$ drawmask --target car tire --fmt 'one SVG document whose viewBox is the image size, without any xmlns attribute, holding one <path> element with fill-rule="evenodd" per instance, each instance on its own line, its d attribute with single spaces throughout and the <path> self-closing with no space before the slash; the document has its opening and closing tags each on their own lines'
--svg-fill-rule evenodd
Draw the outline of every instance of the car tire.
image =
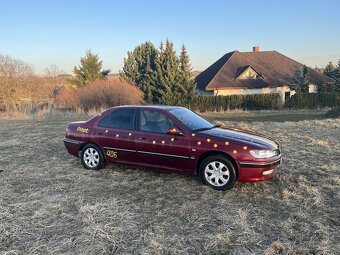
<svg viewBox="0 0 340 255">
<path fill-rule="evenodd" d="M 89 170 L 99 170 L 105 166 L 105 159 L 101 149 L 96 145 L 94 144 L 86 144 L 81 151 L 81 162 L 84 167 L 85 168 Z"/>
<path fill-rule="evenodd" d="M 226 156 L 222 155 L 213 155 L 204 159 L 200 165 L 199 172 L 200 177 L 203 182 L 213 188 L 217 190 L 227 190 L 233 188 L 235 184 L 236 180 L 236 171 L 234 166 L 231 162 Z"/>
</svg>

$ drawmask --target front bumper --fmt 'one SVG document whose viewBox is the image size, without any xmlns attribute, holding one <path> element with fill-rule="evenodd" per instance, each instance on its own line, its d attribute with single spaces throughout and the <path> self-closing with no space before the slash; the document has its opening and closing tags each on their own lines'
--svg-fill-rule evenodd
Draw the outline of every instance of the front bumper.
<svg viewBox="0 0 340 255">
<path fill-rule="evenodd" d="M 282 163 L 282 154 L 279 154 L 274 160 L 267 162 L 254 162 L 256 161 L 248 162 L 239 162 L 239 173 L 238 180 L 241 182 L 250 182 L 263 181 L 271 178 L 274 176 L 276 168 Z"/>
</svg>

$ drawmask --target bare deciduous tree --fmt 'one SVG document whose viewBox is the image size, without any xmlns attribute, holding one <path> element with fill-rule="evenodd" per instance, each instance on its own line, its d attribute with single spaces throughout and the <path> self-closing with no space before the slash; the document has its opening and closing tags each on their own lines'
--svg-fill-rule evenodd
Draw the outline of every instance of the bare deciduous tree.
<svg viewBox="0 0 340 255">
<path fill-rule="evenodd" d="M 58 65 L 52 64 L 51 65 L 45 68 L 45 77 L 52 78 L 57 78 L 58 76 L 59 75 L 63 73 L 64 71 L 57 66 Z"/>
<path fill-rule="evenodd" d="M 31 96 L 32 92 L 32 83 L 33 71 L 32 67 L 28 64 L 22 61 L 14 59 L 9 56 L 0 55 L 0 105 L 7 110 L 11 109 L 15 111 L 17 107 L 17 103 L 19 99 Z"/>
<path fill-rule="evenodd" d="M 64 72 L 62 69 L 58 68 L 58 66 L 54 64 L 49 65 L 51 66 L 45 68 L 45 77 L 48 81 L 50 89 L 50 95 L 53 99 L 58 95 L 65 85 L 65 79 L 60 78 L 59 75 L 63 73 Z"/>
</svg>

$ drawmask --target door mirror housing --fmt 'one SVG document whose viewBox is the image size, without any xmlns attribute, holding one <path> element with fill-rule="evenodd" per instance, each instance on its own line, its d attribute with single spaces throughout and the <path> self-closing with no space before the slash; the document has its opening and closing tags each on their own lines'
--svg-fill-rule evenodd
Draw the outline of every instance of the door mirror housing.
<svg viewBox="0 0 340 255">
<path fill-rule="evenodd" d="M 179 136 L 183 136 L 183 134 L 180 130 L 175 128 L 170 128 L 172 129 L 168 129 L 167 134 Z"/>
</svg>

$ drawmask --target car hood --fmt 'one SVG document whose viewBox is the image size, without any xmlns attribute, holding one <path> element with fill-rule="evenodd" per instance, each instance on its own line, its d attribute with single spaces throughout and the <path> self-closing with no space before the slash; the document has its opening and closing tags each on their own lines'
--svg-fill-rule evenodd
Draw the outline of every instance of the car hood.
<svg viewBox="0 0 340 255">
<path fill-rule="evenodd" d="M 203 131 L 197 132 L 200 134 L 216 139 L 231 140 L 237 142 L 245 143 L 249 145 L 260 147 L 262 148 L 260 149 L 270 149 L 274 150 L 279 148 L 279 145 L 268 137 L 258 134 L 243 130 L 234 129 L 230 128 L 214 128 L 214 129 Z"/>
</svg>

